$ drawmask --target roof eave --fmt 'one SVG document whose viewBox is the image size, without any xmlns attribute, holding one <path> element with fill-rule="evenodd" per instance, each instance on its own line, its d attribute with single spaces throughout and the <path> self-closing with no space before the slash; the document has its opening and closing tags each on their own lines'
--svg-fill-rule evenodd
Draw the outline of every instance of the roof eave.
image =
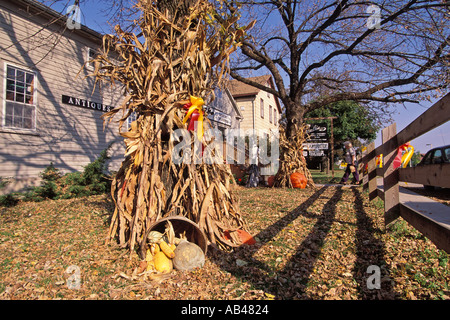
<svg viewBox="0 0 450 320">
<path fill-rule="evenodd" d="M 63 25 L 67 23 L 67 16 L 66 16 L 47 6 L 35 0 L 14 0 L 13 3 L 17 5 L 17 4 L 21 5 L 26 8 L 28 12 L 33 11 L 37 11 L 43 16 L 58 19 L 57 23 Z M 76 29 L 68 30 L 77 33 L 97 42 L 101 42 L 103 38 L 102 34 L 84 25 L 81 25 L 80 29 Z"/>
</svg>

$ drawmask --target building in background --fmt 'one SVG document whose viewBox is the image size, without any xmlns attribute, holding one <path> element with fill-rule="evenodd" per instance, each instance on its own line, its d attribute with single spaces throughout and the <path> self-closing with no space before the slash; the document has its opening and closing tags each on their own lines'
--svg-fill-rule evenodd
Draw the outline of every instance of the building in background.
<svg viewBox="0 0 450 320">
<path fill-rule="evenodd" d="M 224 135 L 226 129 L 239 129 L 241 121 L 243 120 L 243 116 L 230 92 L 227 88 L 222 89 L 217 89 L 214 91 L 215 99 L 207 105 L 208 111 L 208 119 L 210 120 L 213 127 L 219 129 Z"/>
<path fill-rule="evenodd" d="M 231 80 L 228 87 L 243 117 L 240 128 L 245 130 L 250 129 L 274 130 L 278 129 L 281 111 L 280 103 L 277 97 L 271 94 L 252 86 L 246 84 L 237 80 Z M 274 84 L 271 75 L 265 75 L 263 76 L 248 78 L 254 81 L 269 87 L 274 88 Z"/>
<path fill-rule="evenodd" d="M 68 29 L 66 17 L 34 0 L 2 0 L 0 4 L 0 70 L 2 86 L 0 92 L 1 105 L 0 110 L 0 178 L 14 178 L 15 182 L 2 192 L 14 191 L 24 186 L 37 184 L 40 172 L 51 163 L 63 172 L 78 171 L 97 158 L 102 150 L 112 143 L 110 169 L 117 170 L 123 158 L 123 144 L 118 132 L 118 127 L 114 122 L 105 127 L 101 115 L 120 103 L 121 91 L 108 88 L 94 88 L 94 79 L 85 77 L 93 70 L 93 66 L 89 64 L 80 72 L 82 68 L 95 54 L 102 44 L 102 35 L 84 26 L 73 29 Z"/>
<path fill-rule="evenodd" d="M 278 98 L 273 95 L 255 87 L 246 84 L 237 80 L 232 80 L 228 82 L 228 87 L 243 117 L 240 128 L 244 131 L 253 132 L 258 135 L 260 130 L 269 134 L 269 139 L 276 138 L 278 133 L 280 115 L 282 111 Z M 263 76 L 248 78 L 256 82 L 269 87 L 274 88 L 274 84 L 271 75 L 265 75 Z M 248 170 L 247 166 L 240 166 L 237 168 L 232 168 L 237 178 L 244 178 Z M 278 165 L 272 162 L 270 172 L 276 172 L 278 169 Z M 263 176 L 263 180 L 267 181 L 268 176 Z M 271 133 L 277 133 L 273 136 Z"/>
</svg>

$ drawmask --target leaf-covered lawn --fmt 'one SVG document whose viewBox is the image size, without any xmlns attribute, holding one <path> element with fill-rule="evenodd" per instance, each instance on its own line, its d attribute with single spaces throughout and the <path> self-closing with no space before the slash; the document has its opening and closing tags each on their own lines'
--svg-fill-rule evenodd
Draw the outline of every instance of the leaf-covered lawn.
<svg viewBox="0 0 450 320">
<path fill-rule="evenodd" d="M 238 193 L 241 200 L 241 209 L 250 230 L 257 240 L 257 244 L 252 246 L 245 245 L 230 253 L 222 252 L 210 247 L 204 268 L 188 272 L 173 271 L 169 276 L 144 280 L 133 274 L 140 262 L 136 254 L 130 261 L 128 252 L 114 244 L 104 245 L 108 227 L 108 219 L 114 206 L 106 196 L 95 196 L 77 199 L 49 201 L 38 203 L 20 203 L 14 208 L 0 208 L 0 299 L 450 299 L 450 265 L 448 256 L 401 219 L 385 232 L 381 201 L 370 204 L 360 187 L 324 187 L 316 190 L 285 190 L 264 188 L 252 189 L 239 188 Z M 367 280 L 370 275 L 366 270 L 372 264 L 381 269 L 381 289 L 368 289 Z M 71 266 L 79 267 L 81 282 L 80 290 L 68 289 L 67 282 L 74 276 L 65 272 Z"/>
</svg>

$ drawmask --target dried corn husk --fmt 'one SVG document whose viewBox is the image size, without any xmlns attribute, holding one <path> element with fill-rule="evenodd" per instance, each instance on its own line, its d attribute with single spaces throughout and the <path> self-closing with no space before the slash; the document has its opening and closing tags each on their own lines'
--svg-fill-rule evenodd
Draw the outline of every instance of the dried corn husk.
<svg viewBox="0 0 450 320">
<path fill-rule="evenodd" d="M 304 124 L 302 127 L 292 130 L 297 134 L 289 139 L 288 140 L 284 129 L 280 127 L 280 163 L 279 161 L 280 166 L 274 180 L 274 187 L 284 187 L 291 188 L 293 187 L 291 182 L 290 175 L 295 172 L 299 172 L 305 175 L 308 181 L 307 186 L 315 188 L 311 173 L 309 171 L 306 166 L 306 162 L 303 155 L 303 144 L 306 140 L 306 128 Z"/>
<path fill-rule="evenodd" d="M 96 83 L 122 84 L 125 97 L 121 105 L 103 115 L 106 124 L 118 118 L 119 130 L 124 139 L 126 149 L 125 158 L 113 182 L 111 191 L 116 207 L 111 221 L 108 240 L 118 237 L 119 245 L 129 248 L 131 252 L 138 246 L 147 245 L 146 232 L 154 222 L 169 215 L 182 215 L 197 223 L 211 242 L 224 249 L 240 245 L 238 241 L 223 240 L 223 231 L 246 227 L 239 210 L 237 201 L 230 189 L 229 181 L 233 179 L 228 165 L 185 164 L 175 165 L 172 160 L 173 140 L 169 139 L 176 128 L 186 128 L 182 121 L 186 112 L 182 108 L 191 95 L 207 99 L 213 92 L 214 86 L 220 86 L 229 69 L 229 56 L 239 45 L 247 30 L 253 23 L 246 27 L 238 27 L 235 13 L 223 16 L 217 14 L 212 4 L 205 0 L 199 0 L 192 6 L 189 16 L 172 21 L 169 12 L 159 12 L 154 1 L 139 0 L 136 5 L 141 14 L 140 18 L 136 19 L 132 28 L 136 33 L 124 31 L 120 26 L 115 26 L 115 34 L 105 35 L 103 39 L 103 51 L 95 60 L 95 71 Z M 134 111 L 137 117 L 128 130 L 123 131 L 123 125 Z M 170 240 L 175 241 L 175 234 L 169 233 Z"/>
</svg>

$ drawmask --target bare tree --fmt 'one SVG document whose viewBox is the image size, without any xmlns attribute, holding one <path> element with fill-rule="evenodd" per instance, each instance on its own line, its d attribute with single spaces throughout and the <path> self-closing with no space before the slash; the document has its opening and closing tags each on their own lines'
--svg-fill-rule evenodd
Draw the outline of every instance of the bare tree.
<svg viewBox="0 0 450 320">
<path fill-rule="evenodd" d="M 291 140 L 299 134 L 305 113 L 337 101 L 350 100 L 362 102 L 381 111 L 389 104 L 419 101 L 444 94 L 448 89 L 450 80 L 449 65 L 450 26 L 449 1 L 439 0 L 367 1 L 345 0 L 338 1 L 268 0 L 238 2 L 230 0 L 225 3 L 224 9 L 235 10 L 239 7 L 243 15 L 241 20 L 257 18 L 258 22 L 252 31 L 253 37 L 242 44 L 239 57 L 235 61 L 235 66 L 231 71 L 231 77 L 275 95 L 284 103 L 286 116 L 286 139 Z M 277 88 L 272 88 L 246 78 L 247 72 L 267 70 L 273 77 Z M 280 180 L 290 173 L 280 170 L 275 180 L 276 185 L 289 185 L 289 179 Z M 297 159 L 296 164 L 287 171 L 297 171 L 305 159 Z M 292 155 L 287 157 L 282 148 L 280 161 L 292 160 Z"/>
</svg>

